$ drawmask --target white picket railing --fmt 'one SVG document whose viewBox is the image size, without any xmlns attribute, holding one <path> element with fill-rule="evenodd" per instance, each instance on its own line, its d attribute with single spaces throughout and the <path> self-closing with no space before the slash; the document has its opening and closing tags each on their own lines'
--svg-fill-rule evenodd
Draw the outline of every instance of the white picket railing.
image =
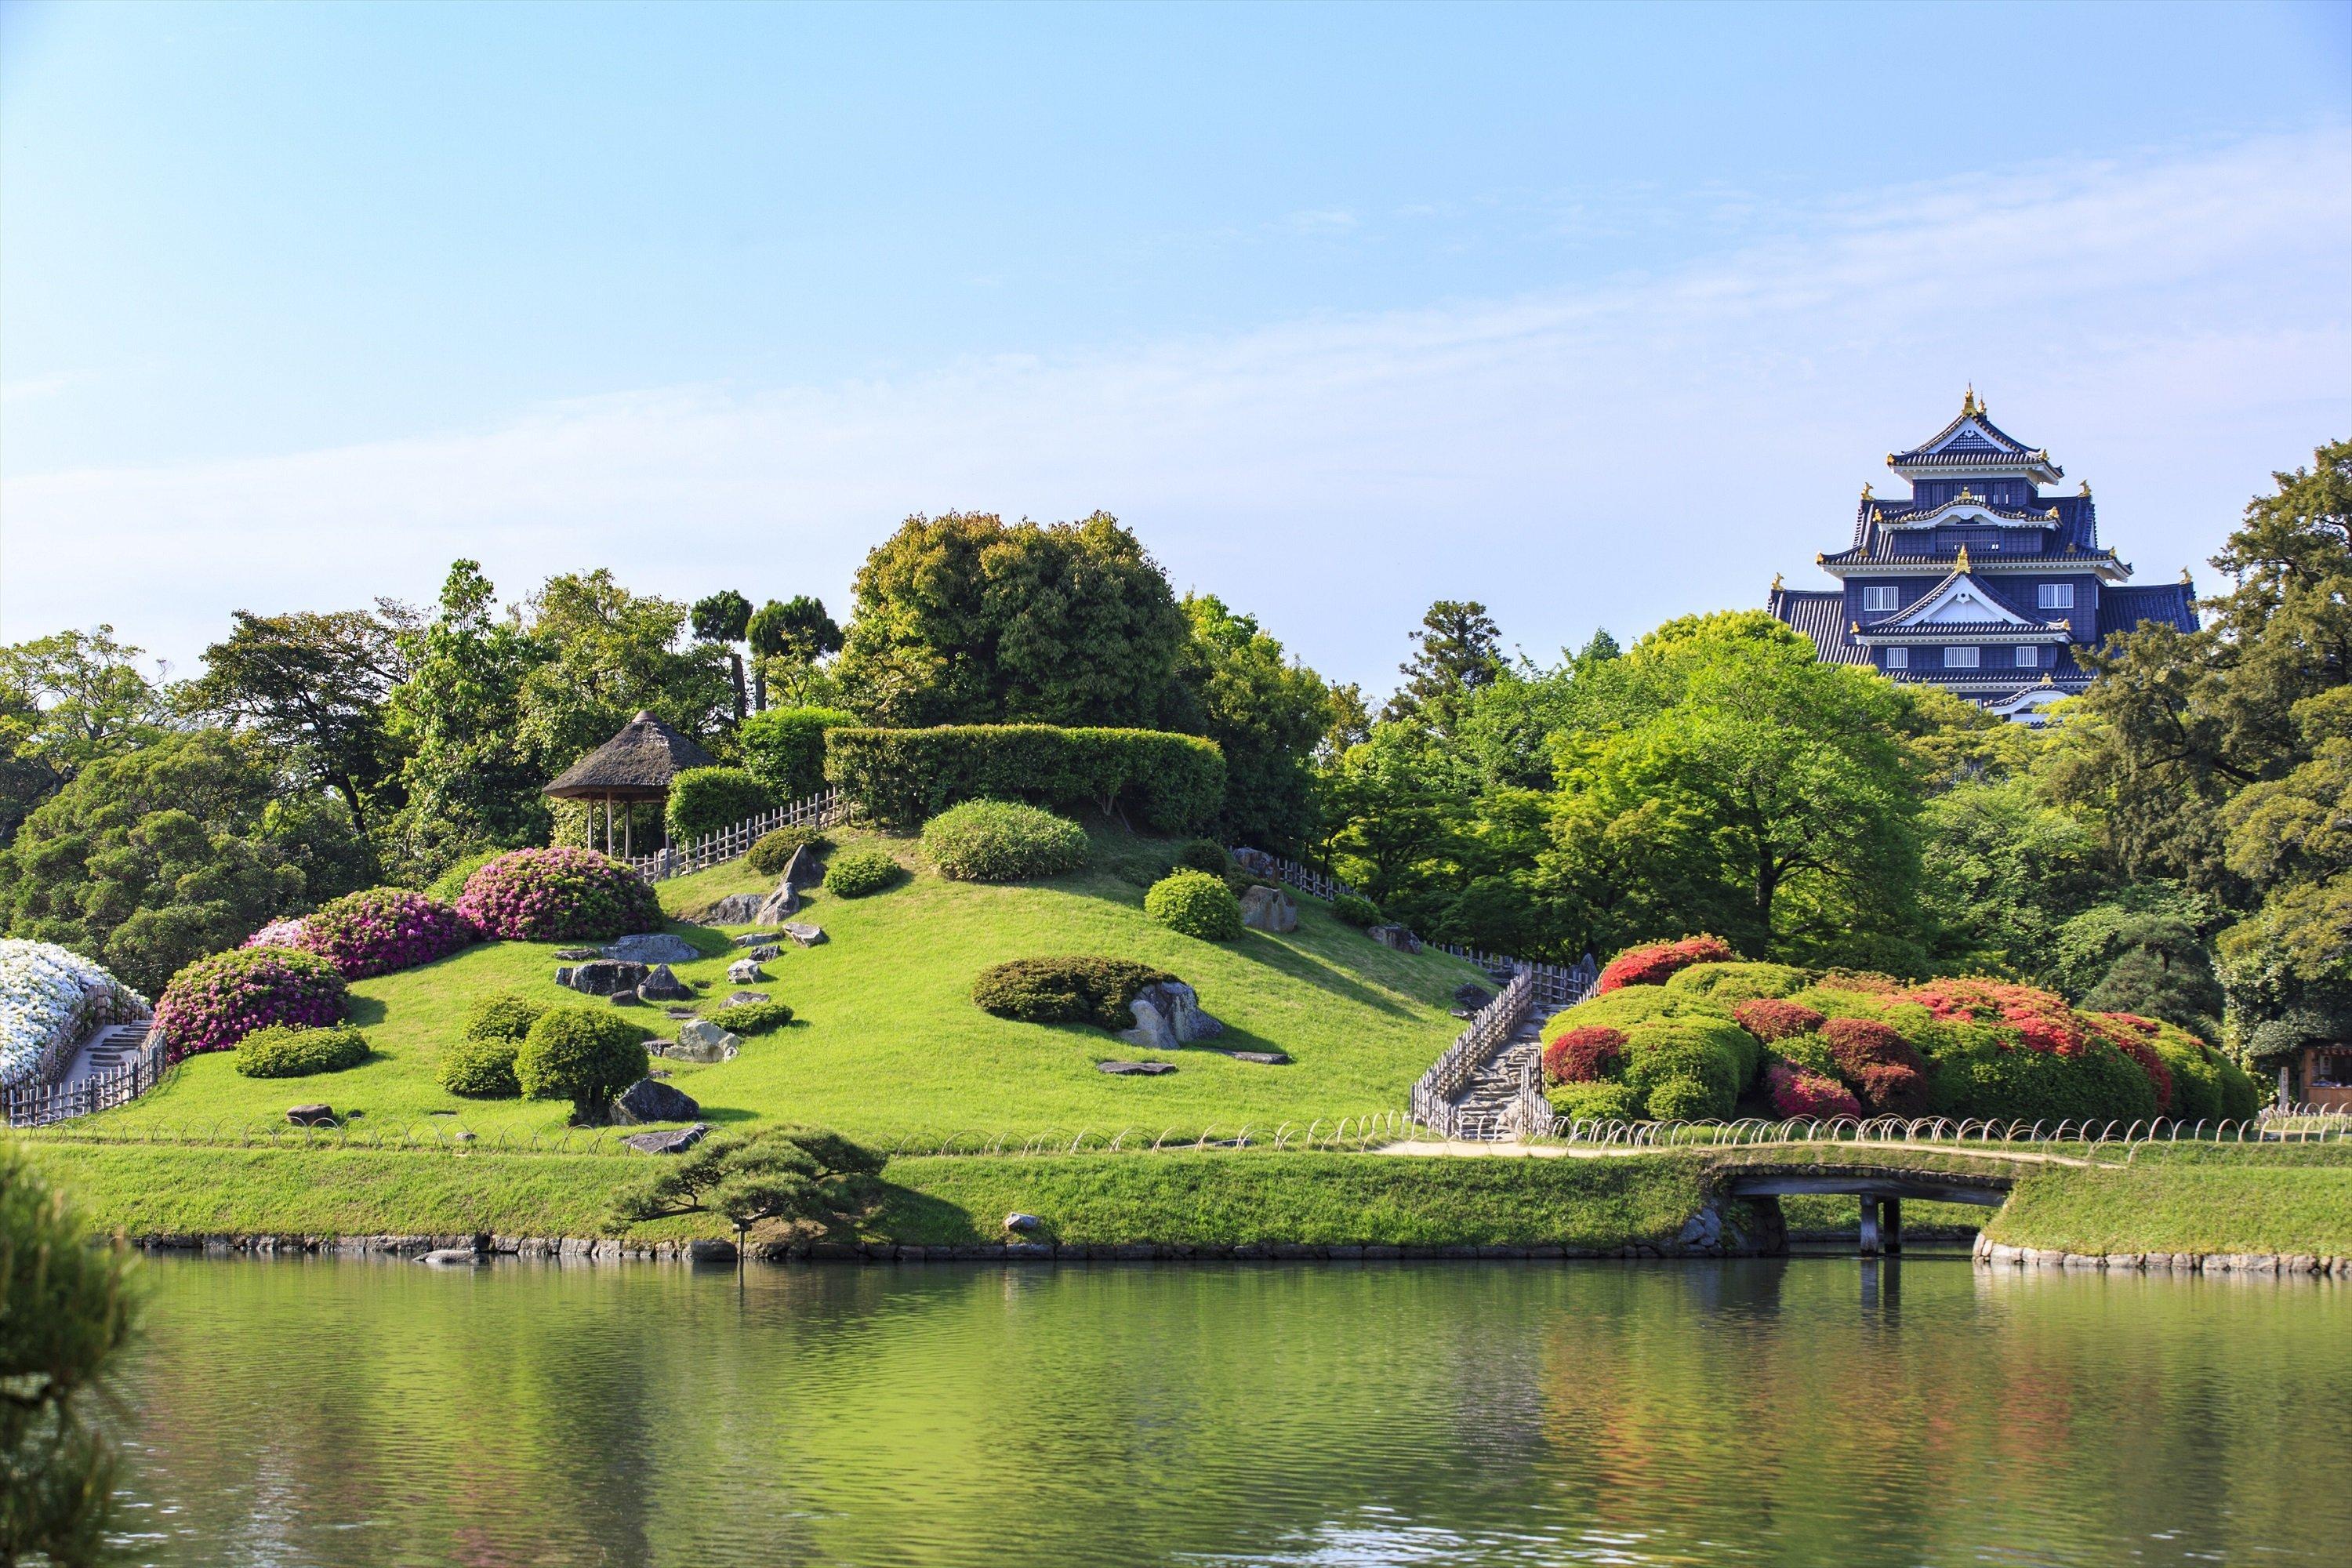
<svg viewBox="0 0 2352 1568">
<path fill-rule="evenodd" d="M 684 845 L 673 845 L 651 855 L 627 858 L 627 862 L 649 882 L 684 876 L 742 857 L 763 835 L 785 827 L 825 828 L 848 821 L 856 815 L 855 804 L 835 788 L 830 787 L 815 795 L 775 808 Z"/>
</svg>

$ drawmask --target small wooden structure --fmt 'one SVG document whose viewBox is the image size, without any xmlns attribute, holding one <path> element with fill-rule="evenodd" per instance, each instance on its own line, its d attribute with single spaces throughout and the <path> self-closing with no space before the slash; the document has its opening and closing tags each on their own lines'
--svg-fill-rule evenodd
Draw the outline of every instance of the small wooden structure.
<svg viewBox="0 0 2352 1568">
<path fill-rule="evenodd" d="M 2304 1101 L 2321 1108 L 2352 1110 L 2352 1041 L 2305 1046 L 2300 1052 Z"/>
<path fill-rule="evenodd" d="M 666 803 L 675 775 L 685 769 L 717 765 L 715 757 L 648 710 L 642 710 L 611 740 L 578 761 L 541 791 L 550 799 L 583 801 L 591 804 L 591 834 L 593 838 L 593 803 L 604 802 L 604 849 L 607 854 L 630 855 L 633 846 L 625 810 L 620 828 L 621 844 L 614 847 L 614 805 L 645 802 Z"/>
</svg>

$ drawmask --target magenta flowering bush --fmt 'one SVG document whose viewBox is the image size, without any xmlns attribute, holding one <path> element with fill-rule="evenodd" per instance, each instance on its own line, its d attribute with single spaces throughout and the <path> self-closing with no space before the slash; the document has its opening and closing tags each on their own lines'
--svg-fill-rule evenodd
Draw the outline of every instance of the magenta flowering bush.
<svg viewBox="0 0 2352 1568">
<path fill-rule="evenodd" d="M 594 851 L 571 847 L 517 849 L 486 863 L 468 878 L 456 910 L 487 937 L 506 940 L 604 939 L 631 932 L 660 929 L 664 922 L 653 889 L 629 867 Z"/>
<path fill-rule="evenodd" d="M 458 910 L 423 893 L 397 888 L 381 888 L 349 894 L 325 904 L 304 919 L 299 940 L 289 943 L 327 959 L 349 980 L 418 966 L 480 940 L 479 932 Z"/>
<path fill-rule="evenodd" d="M 1783 1060 L 1774 1060 L 1766 1068 L 1766 1082 L 1775 1112 L 1784 1118 L 1825 1120 L 1860 1117 L 1863 1110 L 1853 1094 L 1833 1079 Z"/>
<path fill-rule="evenodd" d="M 276 1025 L 314 1028 L 338 1023 L 346 1017 L 348 999 L 345 979 L 327 959 L 292 948 L 240 948 L 198 960 L 180 970 L 168 984 L 154 1011 L 153 1029 L 166 1043 L 169 1059 L 175 1062 L 192 1054 L 232 1048 L 254 1030 Z"/>
</svg>

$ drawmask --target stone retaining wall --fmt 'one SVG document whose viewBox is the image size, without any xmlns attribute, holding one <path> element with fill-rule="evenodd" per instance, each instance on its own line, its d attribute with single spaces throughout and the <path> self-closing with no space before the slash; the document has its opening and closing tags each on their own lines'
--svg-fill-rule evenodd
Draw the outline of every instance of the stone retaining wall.
<svg viewBox="0 0 2352 1568">
<path fill-rule="evenodd" d="M 2075 1254 L 2057 1249 L 2022 1247 L 1992 1242 L 1979 1235 L 1972 1255 L 1978 1266 L 2096 1270 L 2285 1276 L 2327 1276 L 2352 1280 L 2352 1258 L 2333 1258 L 2312 1254 L 2180 1253 Z"/>
</svg>

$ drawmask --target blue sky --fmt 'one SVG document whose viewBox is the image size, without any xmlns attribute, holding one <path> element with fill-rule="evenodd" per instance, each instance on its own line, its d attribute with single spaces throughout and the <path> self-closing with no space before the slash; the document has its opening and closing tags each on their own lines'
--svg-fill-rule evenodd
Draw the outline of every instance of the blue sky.
<svg viewBox="0 0 2352 1568">
<path fill-rule="evenodd" d="M 1775 570 L 1808 584 L 1886 452 L 1939 428 L 1972 380 L 2001 424 L 2095 484 L 2107 536 L 2152 579 L 2202 562 L 2267 473 L 2352 430 L 2352 7 L 823 7 L 8 5 L 0 5 L 0 638 L 103 621 L 186 668 L 232 611 L 429 598 L 452 555 L 477 555 L 510 593 L 556 570 L 608 563 L 646 590 L 845 598 L 857 560 L 907 512 L 962 507 L 1056 519 L 1104 507 L 1135 526 L 1176 579 L 1251 610 L 1318 668 L 1381 689 L 1429 598 L 1481 597 L 1531 653 L 1761 596 Z"/>
</svg>

